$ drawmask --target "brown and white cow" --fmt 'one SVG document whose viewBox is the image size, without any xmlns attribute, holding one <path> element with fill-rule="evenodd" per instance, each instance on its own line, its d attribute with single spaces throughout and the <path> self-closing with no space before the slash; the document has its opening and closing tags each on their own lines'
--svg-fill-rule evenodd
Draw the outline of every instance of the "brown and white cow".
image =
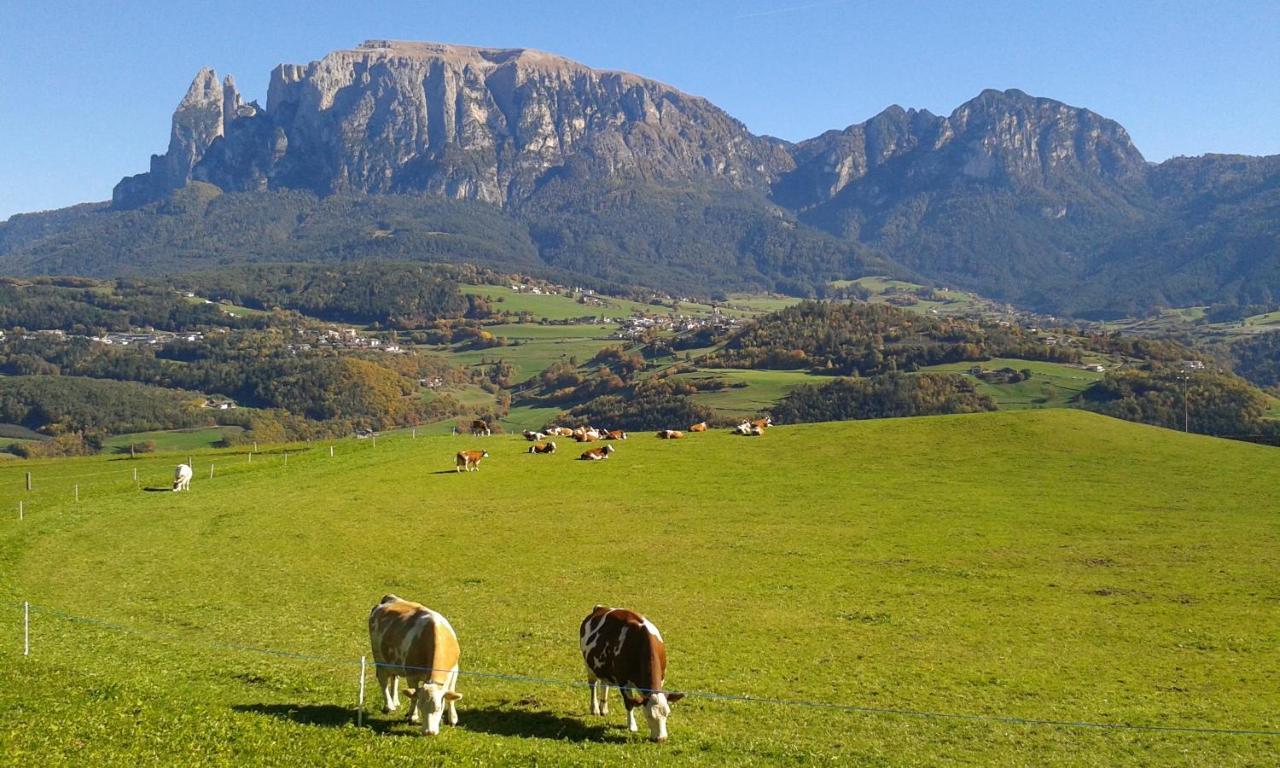
<svg viewBox="0 0 1280 768">
<path fill-rule="evenodd" d="M 689 426 L 689 432 L 706 432 L 708 428 L 707 422 L 703 421 Z"/>
<path fill-rule="evenodd" d="M 525 439 L 531 442 L 541 441 L 547 439 L 547 434 L 541 432 L 530 430 L 526 430 L 521 433 Z"/>
<path fill-rule="evenodd" d="M 684 432 L 677 430 L 665 429 L 667 430 L 662 430 L 656 433 L 656 436 L 661 439 L 682 439 L 684 436 Z"/>
<path fill-rule="evenodd" d="M 555 426 L 546 430 L 547 435 L 569 437 L 574 435 L 574 430 L 567 427 Z"/>
<path fill-rule="evenodd" d="M 753 427 L 757 427 L 762 430 L 772 426 L 772 420 L 770 415 L 763 418 L 751 421 L 750 423 Z"/>
<path fill-rule="evenodd" d="M 457 452 L 456 459 L 455 471 L 458 472 L 465 470 L 469 472 L 474 471 L 478 471 L 478 465 L 481 459 L 489 457 L 486 450 L 479 451 L 472 450 Z"/>
<path fill-rule="evenodd" d="M 590 433 L 582 432 L 574 435 L 575 440 L 580 443 L 585 443 L 594 442 L 595 438 Z"/>
<path fill-rule="evenodd" d="M 607 444 L 602 447 L 588 450 L 584 452 L 580 455 L 580 460 L 596 461 L 607 459 L 614 450 L 612 445 Z"/>
<path fill-rule="evenodd" d="M 439 733 L 442 717 L 447 713 L 448 724 L 457 725 L 458 717 L 455 704 L 463 696 L 456 692 L 460 651 L 456 634 L 446 618 L 422 605 L 388 594 L 371 610 L 368 621 L 376 675 L 384 696 L 384 712 L 390 713 L 399 708 L 398 677 L 403 676 L 408 686 L 405 692 L 410 698 L 409 722 L 422 724 L 424 734 L 434 735 Z"/>
<path fill-rule="evenodd" d="M 634 732 L 638 730 L 634 709 L 641 707 L 649 727 L 651 740 L 661 742 L 668 738 L 666 722 L 671 712 L 671 705 L 683 697 L 682 693 L 664 691 L 665 674 L 667 661 L 664 641 L 657 627 L 640 614 L 627 610 L 597 605 L 580 625 L 580 645 L 588 673 L 587 680 L 591 697 L 590 712 L 594 715 L 608 715 L 607 690 L 611 684 L 619 689 L 627 715 L 629 729 Z"/>
<path fill-rule="evenodd" d="M 604 439 L 611 440 L 627 440 L 627 433 L 622 430 L 609 430 L 604 433 Z"/>
<path fill-rule="evenodd" d="M 472 420 L 471 429 L 471 434 L 474 436 L 491 436 L 491 429 L 487 421 L 480 419 Z"/>
<path fill-rule="evenodd" d="M 531 445 L 527 452 L 534 454 L 553 454 L 556 450 L 556 445 L 554 441 L 550 441 L 545 443 L 539 443 L 532 446 Z"/>
</svg>

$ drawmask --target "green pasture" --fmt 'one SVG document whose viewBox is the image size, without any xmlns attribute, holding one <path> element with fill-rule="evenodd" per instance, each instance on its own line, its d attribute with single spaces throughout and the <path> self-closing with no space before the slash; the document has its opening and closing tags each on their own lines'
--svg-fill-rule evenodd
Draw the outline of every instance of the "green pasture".
<svg viewBox="0 0 1280 768">
<path fill-rule="evenodd" d="M 924 367 L 921 371 L 960 373 L 967 375 L 969 370 L 977 365 L 986 370 L 996 370 L 1007 367 L 1018 371 L 1029 369 L 1033 374 L 1030 379 L 1012 384 L 992 384 L 971 376 L 979 391 L 990 396 L 1001 410 L 1012 410 L 1034 408 L 1058 408 L 1066 406 L 1089 386 L 1102 378 L 1106 374 L 1089 371 L 1079 367 L 1063 364 L 1006 358 L 997 358 L 978 363 L 972 362 L 953 363 Z"/>
<path fill-rule="evenodd" d="M 243 428 L 236 426 L 219 426 L 213 427 L 143 432 L 118 435 L 107 439 L 104 443 L 104 448 L 109 451 L 128 452 L 130 445 L 153 441 L 157 451 L 181 451 L 207 449 L 212 447 L 222 439 L 242 432 Z"/>
<path fill-rule="evenodd" d="M 762 314 L 781 310 L 798 303 L 802 300 L 794 297 L 776 296 L 735 295 L 730 298 L 726 305 L 727 310 L 742 310 L 741 314 Z"/>
<path fill-rule="evenodd" d="M 573 297 L 557 294 L 535 294 L 515 292 L 507 286 L 486 285 L 460 285 L 463 293 L 484 296 L 491 301 L 494 309 L 511 313 L 530 312 L 535 319 L 563 320 L 604 315 L 611 317 L 628 316 L 638 311 L 648 314 L 668 314 L 672 312 L 671 306 L 649 304 L 618 298 L 600 295 L 581 304 Z M 700 305 L 683 305 L 695 310 Z"/>
<path fill-rule="evenodd" d="M 449 351 L 450 361 L 460 366 L 474 366 L 504 360 L 512 365 L 515 370 L 512 380 L 518 382 L 538 374 L 555 363 L 575 359 L 578 364 L 584 364 L 603 348 L 618 345 L 624 342 L 597 337 L 563 337 L 554 336 L 546 338 L 532 338 L 519 344 L 479 350 Z"/>
<path fill-rule="evenodd" d="M 1036 725 L 994 718 L 1280 731 L 1280 520 L 1273 501 L 1280 473 L 1276 449 L 1167 431 L 1073 411 L 1044 411 L 777 427 L 754 439 L 719 430 L 673 442 L 632 436 L 607 463 L 575 462 L 576 446 L 552 456 L 530 456 L 519 437 L 393 437 L 307 446 L 199 453 L 190 493 L 164 491 L 177 456 L 103 457 L 0 466 L 0 510 L 26 502 L 26 517 L 0 516 L 0 740 L 4 762 L 14 765 L 767 765 L 1272 766 L 1280 747 L 1277 736 Z M 448 616 L 462 639 L 461 724 L 432 740 L 379 709 L 370 683 L 363 727 L 353 721 L 367 612 L 388 591 L 423 602 Z M 667 687 L 696 693 L 675 706 L 669 743 L 656 746 L 628 733 L 615 695 L 609 718 L 589 717 L 576 635 L 578 623 L 597 602 L 640 609 L 663 630 L 670 659 Z M 453 473 L 453 454 L 463 446 L 491 452 L 478 473 Z M 22 600 L 33 603 L 30 657 L 21 657 Z M 705 694 L 757 697 L 793 703 L 723 700 Z M 22 470 L 33 471 L 35 491 L 22 491 Z"/>
<path fill-rule="evenodd" d="M 589 324 L 545 325 L 533 323 L 510 323 L 485 326 L 485 330 L 496 336 L 501 336 L 509 339 L 534 340 L 598 339 L 607 337 L 617 331 L 616 324 Z"/>
<path fill-rule="evenodd" d="M 703 379 L 722 379 L 729 387 L 719 391 L 700 392 L 692 397 L 696 402 L 712 407 L 721 415 L 737 418 L 758 416 L 800 384 L 822 384 L 830 381 L 829 377 L 813 376 L 803 371 L 781 370 L 716 369 L 705 368 L 694 373 L 682 374 L 678 378 L 694 380 Z M 731 386 L 735 384 L 746 384 L 744 387 Z"/>
</svg>

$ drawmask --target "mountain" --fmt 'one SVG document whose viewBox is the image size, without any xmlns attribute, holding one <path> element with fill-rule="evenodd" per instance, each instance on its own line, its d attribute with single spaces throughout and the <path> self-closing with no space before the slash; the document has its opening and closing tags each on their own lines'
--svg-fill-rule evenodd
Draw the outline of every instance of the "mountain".
<svg viewBox="0 0 1280 768">
<path fill-rule="evenodd" d="M 151 159 L 149 171 L 118 183 L 111 203 L 15 217 L 0 225 L 0 271 L 109 273 L 196 268 L 211 262 L 401 258 L 463 260 L 697 293 L 764 288 L 795 293 L 820 292 L 826 281 L 878 272 L 955 285 L 1042 310 L 1088 316 L 1124 315 L 1164 304 L 1269 302 L 1280 299 L 1280 158 L 1209 156 L 1148 164 L 1121 125 L 1089 110 L 1013 90 L 983 92 L 945 116 L 894 106 L 864 122 L 793 144 L 756 134 L 707 100 L 629 73 L 602 71 L 544 52 L 379 40 L 273 71 L 266 106 L 244 102 L 233 80 L 202 69 L 174 113 L 168 151 Z"/>
<path fill-rule="evenodd" d="M 775 198 L 800 212 L 803 220 L 845 238 L 865 243 L 919 273 L 1012 300 L 1027 301 L 1031 289 L 1073 274 L 1082 256 L 1141 219 L 1146 196 L 1143 181 L 1147 165 L 1121 126 L 1092 112 L 1019 92 L 988 90 L 945 117 L 894 106 L 866 122 L 795 145 L 796 168 L 773 185 Z"/>
<path fill-rule="evenodd" d="M 508 50 L 377 40 L 351 50 L 337 51 L 307 65 L 280 65 L 272 72 L 266 108 L 242 104 L 230 77 L 220 86 L 214 71 L 202 70 L 175 113 L 169 152 L 152 160 L 151 172 L 122 181 L 113 197 L 117 208 L 152 201 L 193 179 L 210 182 L 229 192 L 282 187 L 308 189 L 318 194 L 419 192 L 502 205 L 525 199 L 571 158 L 584 163 L 593 175 L 668 183 L 710 180 L 735 188 L 756 188 L 792 162 L 782 142 L 751 135 L 744 126 L 706 100 L 627 73 L 598 71 L 556 55 L 524 49 Z"/>
</svg>

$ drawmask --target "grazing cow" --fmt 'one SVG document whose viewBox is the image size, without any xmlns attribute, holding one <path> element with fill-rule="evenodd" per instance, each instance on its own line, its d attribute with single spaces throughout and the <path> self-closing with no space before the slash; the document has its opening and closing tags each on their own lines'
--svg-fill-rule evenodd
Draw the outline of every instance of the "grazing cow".
<svg viewBox="0 0 1280 768">
<path fill-rule="evenodd" d="M 478 471 L 478 465 L 481 459 L 489 457 L 487 451 L 461 451 L 457 453 L 456 460 L 455 471 L 460 472 L 464 470 L 469 471 Z"/>
<path fill-rule="evenodd" d="M 193 470 L 188 464 L 179 464 L 175 470 L 172 490 L 176 492 L 178 491 L 189 490 L 190 482 L 193 476 Z"/>
<path fill-rule="evenodd" d="M 533 442 L 545 440 L 548 436 L 544 433 L 530 430 L 525 430 L 522 434 L 527 441 Z"/>
<path fill-rule="evenodd" d="M 708 430 L 708 426 L 706 422 L 702 421 L 689 427 L 689 432 L 705 432 Z"/>
<path fill-rule="evenodd" d="M 394 595 L 385 595 L 370 613 L 368 623 L 376 675 L 384 695 L 384 712 L 390 713 L 399 708 L 398 676 L 403 676 L 409 688 L 404 692 L 410 699 L 409 722 L 422 723 L 424 735 L 439 734 L 442 717 L 447 713 L 449 725 L 458 725 L 455 703 L 463 697 L 456 690 L 459 667 L 459 643 L 455 632 L 445 617 L 419 604 L 401 599 Z"/>
<path fill-rule="evenodd" d="M 580 455 L 580 460 L 597 461 L 607 459 L 614 450 L 613 446 L 607 444 L 602 447 L 588 450 L 584 452 Z"/>
<path fill-rule="evenodd" d="M 531 445 L 527 452 L 534 454 L 553 454 L 556 450 L 556 445 L 554 441 L 544 443 L 539 443 L 532 446 Z"/>
<path fill-rule="evenodd" d="M 656 433 L 656 436 L 661 439 L 682 439 L 684 436 L 684 432 L 677 430 L 665 429 L 667 430 L 662 430 Z"/>
<path fill-rule="evenodd" d="M 491 429 L 488 423 L 482 419 L 475 419 L 471 425 L 471 432 L 472 436 L 491 436 Z"/>
<path fill-rule="evenodd" d="M 611 430 L 604 433 L 604 439 L 611 440 L 627 440 L 627 433 L 622 430 Z"/>
<path fill-rule="evenodd" d="M 607 690 L 610 685 L 619 688 L 628 719 L 628 729 L 638 731 L 634 709 L 641 706 L 649 726 L 651 741 L 661 742 L 667 739 L 666 721 L 670 714 L 672 704 L 684 697 L 682 693 L 664 691 L 666 664 L 665 645 L 658 628 L 641 615 L 628 610 L 597 605 L 580 625 L 580 645 L 588 672 L 587 679 L 591 697 L 590 713 L 594 715 L 608 715 Z"/>
</svg>

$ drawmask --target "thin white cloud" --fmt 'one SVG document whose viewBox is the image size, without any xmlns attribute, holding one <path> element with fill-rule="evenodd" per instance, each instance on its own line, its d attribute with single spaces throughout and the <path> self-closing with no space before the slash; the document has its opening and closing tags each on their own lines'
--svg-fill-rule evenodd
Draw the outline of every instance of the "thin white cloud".
<svg viewBox="0 0 1280 768">
<path fill-rule="evenodd" d="M 830 6 L 847 4 L 850 0 L 827 0 L 824 2 L 818 2 L 801 5 L 778 8 L 743 14 L 733 17 L 738 20 L 765 17 Z"/>
</svg>

